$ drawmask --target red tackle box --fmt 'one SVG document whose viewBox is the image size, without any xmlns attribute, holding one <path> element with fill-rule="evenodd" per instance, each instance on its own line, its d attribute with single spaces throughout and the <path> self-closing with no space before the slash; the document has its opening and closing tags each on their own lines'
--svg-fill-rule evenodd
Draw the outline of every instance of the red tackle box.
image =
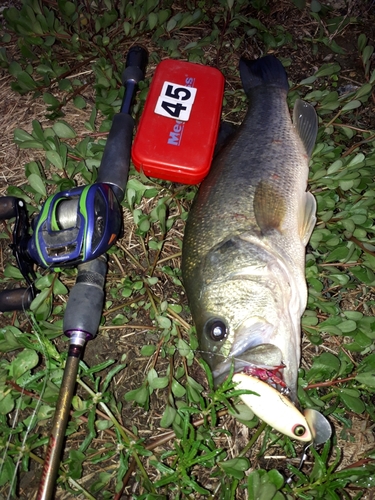
<svg viewBox="0 0 375 500">
<path fill-rule="evenodd" d="M 132 159 L 136 169 L 148 176 L 180 183 L 193 184 L 201 182 L 210 169 L 219 126 L 225 80 L 221 72 L 214 68 L 198 64 L 169 59 L 161 62 L 157 67 L 150 88 L 132 147 Z"/>
</svg>

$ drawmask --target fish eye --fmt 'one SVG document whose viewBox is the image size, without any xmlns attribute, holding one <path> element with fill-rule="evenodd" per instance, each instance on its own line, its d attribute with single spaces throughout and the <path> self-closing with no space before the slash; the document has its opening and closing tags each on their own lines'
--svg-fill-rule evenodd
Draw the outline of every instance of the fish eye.
<svg viewBox="0 0 375 500">
<path fill-rule="evenodd" d="M 297 425 L 293 428 L 293 432 L 295 436 L 300 437 L 304 435 L 306 431 L 306 428 L 302 425 Z"/>
<path fill-rule="evenodd" d="M 227 335 L 227 327 L 223 321 L 219 319 L 212 319 L 206 322 L 204 329 L 206 333 L 206 335 L 210 336 L 211 339 L 217 341 L 223 340 Z"/>
</svg>

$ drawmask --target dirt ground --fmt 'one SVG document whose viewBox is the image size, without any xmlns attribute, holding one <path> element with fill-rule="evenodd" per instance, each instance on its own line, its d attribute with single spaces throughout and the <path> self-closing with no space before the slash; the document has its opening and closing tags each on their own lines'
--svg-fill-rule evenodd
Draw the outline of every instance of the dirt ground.
<svg viewBox="0 0 375 500">
<path fill-rule="evenodd" d="M 310 75 L 325 62 L 338 61 L 343 69 L 341 73 L 345 79 L 340 83 L 352 83 L 356 85 L 364 83 L 363 69 L 358 54 L 357 41 L 360 34 L 365 33 L 370 41 L 375 42 L 375 2 L 361 0 L 333 0 L 325 2 L 339 15 L 356 19 L 337 34 L 326 33 L 341 47 L 345 49 L 345 54 L 333 54 L 331 49 L 320 42 L 318 51 L 314 53 L 312 45 L 307 39 L 316 36 L 319 30 L 318 23 L 306 13 L 294 8 L 288 0 L 272 1 L 270 14 L 259 14 L 261 21 L 268 27 L 280 25 L 292 35 L 293 43 L 285 45 L 275 52 L 278 57 L 291 58 L 292 63 L 288 70 L 289 79 L 296 82 Z M 13 141 L 14 128 L 20 128 L 31 131 L 31 123 L 34 118 L 44 124 L 49 123 L 45 116 L 45 105 L 41 99 L 33 99 L 31 95 L 20 96 L 10 89 L 11 78 L 5 70 L 0 70 L 0 122 L 1 126 L 0 153 L 0 195 L 5 195 L 8 185 L 21 185 L 25 182 L 24 163 L 44 157 L 43 152 L 18 149 Z M 146 372 L 148 360 L 141 356 L 140 347 L 150 340 L 157 340 L 157 335 L 151 333 L 153 325 L 147 315 L 142 315 L 128 325 L 114 329 L 102 329 L 95 340 L 87 344 L 83 360 L 90 366 L 109 359 L 120 359 L 123 354 L 127 353 L 126 385 L 122 374 L 116 380 L 116 397 L 121 400 L 126 392 L 140 385 Z M 338 444 L 345 449 L 343 466 L 355 463 L 365 450 L 373 449 L 375 444 L 373 426 L 358 415 L 354 419 L 355 425 Z M 148 439 L 155 434 L 163 410 L 157 398 L 153 397 L 151 402 L 152 412 L 147 413 L 129 403 L 124 403 L 123 414 L 123 424 L 127 427 L 136 422 L 141 437 Z M 241 449 L 249 439 L 249 430 L 228 417 L 223 417 L 222 426 L 229 427 L 236 439 L 229 445 L 234 449 Z M 33 498 L 41 470 L 33 470 L 22 477 L 20 498 Z M 142 249 L 133 235 L 131 214 L 124 214 L 125 235 L 121 243 L 133 253 L 142 254 Z M 273 468 L 284 469 L 284 456 L 270 454 L 258 459 L 255 450 L 251 461 L 266 469 Z M 68 109 L 64 119 L 79 131 L 79 125 L 89 118 L 91 109 L 78 110 L 72 106 Z M 110 266 L 118 275 L 135 272 L 132 262 L 128 259 L 119 266 L 115 260 L 111 260 Z M 173 235 L 182 238 L 183 227 L 176 227 L 166 248 L 165 258 L 180 251 L 173 242 Z M 161 290 L 161 295 L 165 297 L 174 295 L 174 300 L 186 305 L 186 298 L 181 288 Z M 243 47 L 239 48 L 238 57 L 243 51 L 249 58 L 260 55 L 260 48 L 251 40 Z M 0 259 L 0 270 L 12 257 L 6 241 L 1 240 Z M 374 127 L 375 108 L 373 103 L 362 118 L 369 126 Z M 227 85 L 239 88 L 238 75 L 228 74 Z M 225 73 L 225 50 L 218 57 L 219 68 Z M 179 267 L 179 257 L 171 257 L 170 267 Z M 55 341 L 58 349 L 62 351 L 67 347 L 60 338 Z M 365 498 L 369 500 L 374 498 L 375 492 L 368 491 Z M 304 363 L 308 364 L 309 352 L 304 352 Z M 57 498 L 66 499 L 71 497 L 61 492 Z M 198 379 L 200 368 L 197 364 L 194 368 Z M 315 348 L 306 345 L 312 355 Z M 190 322 L 191 318 L 185 314 L 185 320 Z M 27 329 L 27 318 L 22 325 Z M 194 33 L 189 33 L 190 38 L 194 39 Z M 300 461 L 296 457 L 295 466 Z M 5 319 L 0 317 L 0 324 Z M 341 435 L 338 428 L 336 434 Z"/>
</svg>

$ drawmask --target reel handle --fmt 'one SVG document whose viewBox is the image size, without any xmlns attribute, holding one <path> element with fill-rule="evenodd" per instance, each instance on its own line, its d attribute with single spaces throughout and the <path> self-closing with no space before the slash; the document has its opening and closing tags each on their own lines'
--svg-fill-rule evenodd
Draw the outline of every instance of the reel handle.
<svg viewBox="0 0 375 500">
<path fill-rule="evenodd" d="M 0 312 L 20 311 L 28 309 L 35 295 L 35 291 L 32 285 L 34 274 L 31 261 L 25 253 L 23 248 L 27 237 L 28 224 L 25 203 L 22 199 L 11 196 L 0 197 L 0 220 L 6 220 L 12 218 L 16 219 L 13 232 L 13 242 L 10 246 L 16 259 L 18 267 L 29 285 L 29 288 L 20 288 L 9 290 L 4 290 L 0 292 Z"/>
<path fill-rule="evenodd" d="M 29 288 L 17 288 L 19 289 L 6 290 L 0 291 L 0 312 L 22 311 L 29 309 L 34 297 L 33 289 Z"/>
<path fill-rule="evenodd" d="M 17 216 L 19 203 L 24 204 L 23 200 L 20 199 L 12 196 L 3 196 L 5 197 L 0 197 L 0 220 L 6 220 Z"/>
</svg>

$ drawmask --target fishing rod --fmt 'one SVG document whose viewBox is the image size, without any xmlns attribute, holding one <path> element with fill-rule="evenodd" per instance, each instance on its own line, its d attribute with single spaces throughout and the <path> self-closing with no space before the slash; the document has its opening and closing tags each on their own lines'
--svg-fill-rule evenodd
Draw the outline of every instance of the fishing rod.
<svg viewBox="0 0 375 500">
<path fill-rule="evenodd" d="M 80 360 L 85 343 L 95 337 L 99 326 L 104 300 L 104 284 L 107 271 L 107 256 L 103 254 L 95 259 L 78 265 L 78 272 L 75 285 L 71 291 L 64 316 L 63 328 L 64 334 L 70 338 L 68 355 L 51 433 L 40 484 L 37 496 L 37 500 L 47 500 L 52 498 L 59 467 L 62 448 L 74 390 Z M 129 168 L 134 121 L 130 113 L 131 106 L 138 83 L 144 79 L 145 70 L 147 62 L 147 52 L 141 47 L 133 47 L 128 54 L 125 69 L 122 76 L 122 82 L 125 87 L 125 93 L 120 112 L 114 116 L 99 170 L 97 182 L 110 186 L 118 203 L 122 201 L 124 197 Z"/>
<path fill-rule="evenodd" d="M 104 286 L 107 269 L 107 259 L 105 254 L 95 259 L 78 265 L 78 270 L 76 282 L 70 293 L 63 321 L 64 334 L 70 338 L 68 353 L 51 431 L 37 496 L 37 500 L 47 500 L 53 498 L 60 462 L 64 439 L 77 377 L 79 364 L 86 342 L 95 338 L 99 325 L 102 312 L 104 297 Z"/>
<path fill-rule="evenodd" d="M 78 271 L 75 284 L 70 292 L 63 322 L 63 332 L 70 339 L 66 363 L 37 496 L 37 500 L 47 500 L 53 498 L 63 445 L 80 359 L 87 341 L 95 338 L 100 322 L 104 299 L 104 286 L 107 269 L 106 251 L 113 245 L 120 233 L 122 225 L 122 215 L 120 204 L 124 197 L 130 162 L 134 120 L 131 115 L 131 108 L 138 83 L 144 79 L 149 54 L 143 47 L 133 46 L 128 52 L 122 79 L 125 91 L 120 111 L 114 117 L 99 169 L 96 183 L 55 194 L 47 199 L 32 226 L 32 235 L 24 200 L 10 196 L 0 198 L 0 220 L 15 218 L 11 248 L 28 287 L 0 291 L 0 311 L 26 310 L 36 295 L 34 284 L 36 277 L 34 269 L 35 264 L 45 268 L 56 267 L 77 267 Z"/>
</svg>

